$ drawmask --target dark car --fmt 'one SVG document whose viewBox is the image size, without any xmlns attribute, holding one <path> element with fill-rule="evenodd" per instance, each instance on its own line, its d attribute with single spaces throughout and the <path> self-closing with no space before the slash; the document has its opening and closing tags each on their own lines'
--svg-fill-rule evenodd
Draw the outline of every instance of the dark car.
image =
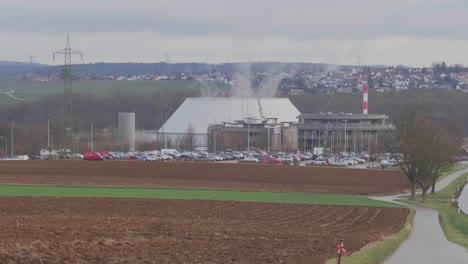
<svg viewBox="0 0 468 264">
<path fill-rule="evenodd" d="M 193 160 L 194 158 L 194 156 L 189 154 L 181 154 L 179 157 L 180 160 L 187 160 L 185 161 L 189 160 Z"/>
</svg>

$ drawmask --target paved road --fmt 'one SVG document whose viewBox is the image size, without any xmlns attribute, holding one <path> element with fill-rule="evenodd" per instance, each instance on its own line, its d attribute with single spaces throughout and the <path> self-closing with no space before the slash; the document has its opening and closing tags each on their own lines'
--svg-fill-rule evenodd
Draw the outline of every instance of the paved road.
<svg viewBox="0 0 468 264">
<path fill-rule="evenodd" d="M 410 205 L 406 205 L 416 210 L 413 229 L 407 240 L 403 242 L 401 246 L 394 252 L 394 254 L 385 260 L 384 264 L 418 263 L 431 264 L 455 264 L 468 263 L 468 250 L 460 245 L 451 242 L 447 240 L 439 223 L 438 216 L 438 212 L 432 209 Z M 468 172 L 468 168 L 452 174 L 436 184 L 436 191 L 442 189 L 459 176 L 464 173 Z M 375 199 L 387 201 L 392 201 L 399 196 L 388 196 L 384 197 L 370 197 Z"/>
<path fill-rule="evenodd" d="M 463 190 L 459 198 L 458 197 L 458 202 L 459 206 L 464 213 L 467 214 L 468 214 L 468 183 L 463 189 Z"/>
</svg>

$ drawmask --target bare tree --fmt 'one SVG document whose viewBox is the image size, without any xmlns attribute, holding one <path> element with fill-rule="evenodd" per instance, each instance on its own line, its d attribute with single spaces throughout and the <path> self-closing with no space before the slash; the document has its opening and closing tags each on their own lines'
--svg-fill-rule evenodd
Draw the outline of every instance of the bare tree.
<svg viewBox="0 0 468 264">
<path fill-rule="evenodd" d="M 402 155 L 400 162 L 400 167 L 407 176 L 411 185 L 411 199 L 414 199 L 416 186 L 421 188 L 423 201 L 425 201 L 427 191 L 432 187 L 440 176 L 443 169 L 453 164 L 455 156 L 461 143 L 460 126 L 455 119 L 449 123 L 452 125 L 443 124 L 440 120 L 436 119 L 434 114 L 427 105 L 421 105 L 414 102 L 403 107 L 397 129 L 397 136 L 399 144 L 399 149 Z"/>
<path fill-rule="evenodd" d="M 419 128 L 416 124 L 414 113 L 409 113 L 405 117 L 404 121 L 400 121 L 400 125 L 396 127 L 399 140 L 399 149 L 402 156 L 399 165 L 402 170 L 408 178 L 411 186 L 411 199 L 414 199 L 416 188 L 418 182 L 419 170 L 423 159 L 421 153 L 425 152 L 419 149 L 425 145 L 420 143 L 421 138 L 415 135 L 419 134 Z"/>
<path fill-rule="evenodd" d="M 185 146 L 190 150 L 193 150 L 195 140 L 196 129 L 195 128 L 190 122 L 187 127 L 185 135 L 182 141 L 183 141 Z"/>
<path fill-rule="evenodd" d="M 430 176 L 431 184 L 431 193 L 433 194 L 435 191 L 435 185 L 437 181 L 441 175 L 443 170 L 449 167 L 454 164 L 455 160 L 454 158 L 458 155 L 463 141 L 463 134 L 462 130 L 461 123 L 456 117 L 452 120 L 448 120 L 448 122 L 435 128 L 435 135 L 437 139 L 438 146 L 434 146 L 439 151 L 434 152 L 432 157 L 434 169 L 432 175 Z"/>
</svg>

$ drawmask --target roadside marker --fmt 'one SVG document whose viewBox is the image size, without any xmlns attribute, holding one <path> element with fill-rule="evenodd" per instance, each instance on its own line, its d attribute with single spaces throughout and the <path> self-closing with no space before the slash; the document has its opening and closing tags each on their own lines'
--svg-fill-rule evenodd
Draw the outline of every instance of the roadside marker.
<svg viewBox="0 0 468 264">
<path fill-rule="evenodd" d="M 342 263 L 341 262 L 341 256 L 345 254 L 346 254 L 346 250 L 344 248 L 344 243 L 341 243 L 341 244 L 337 246 L 338 258 L 338 264 Z"/>
</svg>

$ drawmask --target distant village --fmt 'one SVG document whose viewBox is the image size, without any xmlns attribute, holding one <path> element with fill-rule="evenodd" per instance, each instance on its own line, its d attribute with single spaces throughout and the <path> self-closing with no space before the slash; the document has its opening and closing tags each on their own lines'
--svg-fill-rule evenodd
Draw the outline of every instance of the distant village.
<svg viewBox="0 0 468 264">
<path fill-rule="evenodd" d="M 381 92 L 414 89 L 434 89 L 457 90 L 468 93 L 468 69 L 461 65 L 455 65 L 447 66 L 444 62 L 427 68 L 412 68 L 400 66 L 394 67 L 350 67 L 352 66 L 331 68 L 325 70 L 307 71 L 302 70 L 298 71 L 272 72 L 263 71 L 255 72 L 247 72 L 253 87 L 257 85 L 266 85 L 261 81 L 267 78 L 273 78 L 279 81 L 272 83 L 276 84 L 281 95 L 289 95 L 309 93 L 346 93 L 359 92 L 363 83 L 367 83 L 370 90 Z M 84 79 L 91 79 L 125 81 L 150 80 L 195 80 L 203 82 L 211 82 L 226 85 L 236 86 L 238 82 L 236 77 L 240 72 L 227 72 L 214 71 L 206 73 L 184 73 L 125 75 L 120 74 L 100 75 L 86 75 L 79 78 Z M 34 81 L 60 81 L 59 77 L 43 77 L 35 77 Z"/>
</svg>

